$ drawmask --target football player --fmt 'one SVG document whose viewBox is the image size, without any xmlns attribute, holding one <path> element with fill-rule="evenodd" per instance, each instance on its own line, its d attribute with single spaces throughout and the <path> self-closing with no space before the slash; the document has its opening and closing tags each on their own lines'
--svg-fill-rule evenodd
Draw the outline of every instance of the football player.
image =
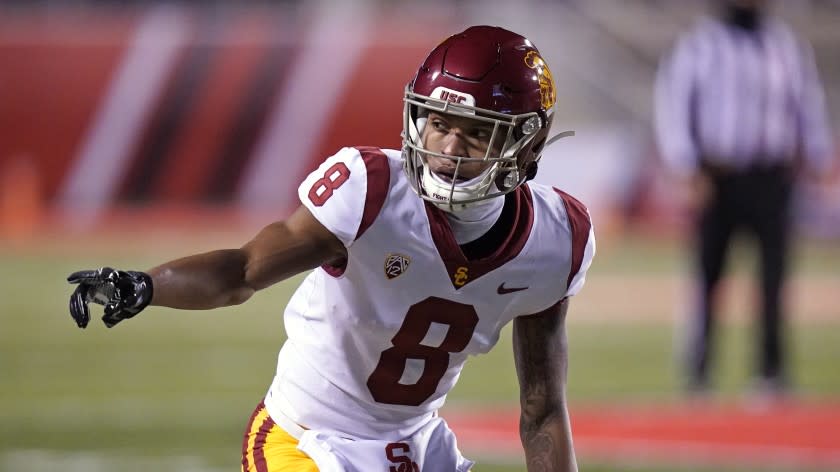
<svg viewBox="0 0 840 472">
<path fill-rule="evenodd" d="M 570 298 L 580 290 L 596 248 L 587 208 L 559 189 L 532 183 L 552 123 L 556 94 L 552 75 L 536 47 L 527 38 L 498 27 L 474 26 L 445 40 L 430 53 L 405 89 L 403 150 L 348 146 L 327 159 L 299 187 L 300 206 L 288 219 L 269 224 L 244 246 L 184 257 L 143 272 L 102 269 L 73 273 L 68 281 L 79 284 L 70 301 L 70 312 L 80 328 L 89 324 L 88 302 L 104 304 L 104 323 L 110 327 L 152 305 L 183 309 L 205 309 L 243 303 L 255 292 L 298 273 L 312 270 L 290 300 L 283 315 L 288 339 L 279 352 L 276 375 L 250 419 L 243 443 L 243 471 L 371 471 L 467 471 L 474 464 L 459 453 L 454 435 L 438 412 L 469 356 L 487 352 L 496 344 L 502 328 L 512 321 L 515 362 L 520 385 L 521 417 L 520 433 L 529 470 L 576 471 L 565 389 L 567 361 L 564 323 Z"/>
</svg>

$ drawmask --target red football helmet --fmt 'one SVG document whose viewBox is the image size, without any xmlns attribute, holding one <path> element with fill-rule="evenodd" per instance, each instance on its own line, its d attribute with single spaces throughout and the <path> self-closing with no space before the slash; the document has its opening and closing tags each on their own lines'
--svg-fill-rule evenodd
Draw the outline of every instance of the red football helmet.
<svg viewBox="0 0 840 472">
<path fill-rule="evenodd" d="M 473 26 L 446 39 L 430 53 L 406 88 L 404 102 L 403 153 L 405 169 L 414 190 L 422 197 L 449 211 L 455 211 L 471 203 L 506 194 L 534 176 L 552 122 L 556 93 L 552 75 L 536 47 L 525 37 L 499 27 Z M 483 158 L 444 155 L 423 149 L 423 129 L 429 112 L 452 114 L 493 124 L 491 143 L 503 142 L 501 148 L 492 145 Z M 451 179 L 436 178 L 425 163 L 428 155 L 454 160 L 456 169 L 465 161 L 478 159 L 493 164 L 479 177 L 459 185 L 457 175 Z"/>
</svg>

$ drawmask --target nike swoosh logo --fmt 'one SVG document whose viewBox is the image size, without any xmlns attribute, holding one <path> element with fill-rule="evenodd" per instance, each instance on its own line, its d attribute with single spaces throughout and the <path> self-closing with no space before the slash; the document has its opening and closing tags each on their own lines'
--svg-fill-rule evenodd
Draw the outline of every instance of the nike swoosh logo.
<svg viewBox="0 0 840 472">
<path fill-rule="evenodd" d="M 497 289 L 497 293 L 501 295 L 520 291 L 525 290 L 528 288 L 527 286 L 523 287 L 512 287 L 508 288 L 504 287 L 504 281 L 503 283 L 499 285 Z"/>
</svg>

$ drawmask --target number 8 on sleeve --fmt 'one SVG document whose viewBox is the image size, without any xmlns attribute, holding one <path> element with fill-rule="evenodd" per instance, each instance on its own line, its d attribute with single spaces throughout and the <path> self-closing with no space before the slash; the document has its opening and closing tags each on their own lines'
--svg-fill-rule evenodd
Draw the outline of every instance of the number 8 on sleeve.
<svg viewBox="0 0 840 472">
<path fill-rule="evenodd" d="M 350 175 L 350 169 L 342 162 L 337 162 L 326 171 L 324 177 L 315 181 L 308 194 L 308 196 L 314 205 L 319 207 L 325 204 L 328 199 L 333 195 L 334 190 L 338 189 L 341 185 L 349 179 Z"/>
</svg>

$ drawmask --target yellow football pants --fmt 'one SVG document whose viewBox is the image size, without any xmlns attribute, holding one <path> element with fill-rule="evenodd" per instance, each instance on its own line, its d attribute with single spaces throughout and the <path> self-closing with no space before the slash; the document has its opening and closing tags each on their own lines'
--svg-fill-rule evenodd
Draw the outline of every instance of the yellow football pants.
<svg viewBox="0 0 840 472">
<path fill-rule="evenodd" d="M 242 448 L 242 472 L 318 472 L 318 468 L 311 458 L 297 449 L 298 440 L 274 423 L 266 411 L 264 403 L 260 402 L 252 415 L 245 432 Z"/>
</svg>

